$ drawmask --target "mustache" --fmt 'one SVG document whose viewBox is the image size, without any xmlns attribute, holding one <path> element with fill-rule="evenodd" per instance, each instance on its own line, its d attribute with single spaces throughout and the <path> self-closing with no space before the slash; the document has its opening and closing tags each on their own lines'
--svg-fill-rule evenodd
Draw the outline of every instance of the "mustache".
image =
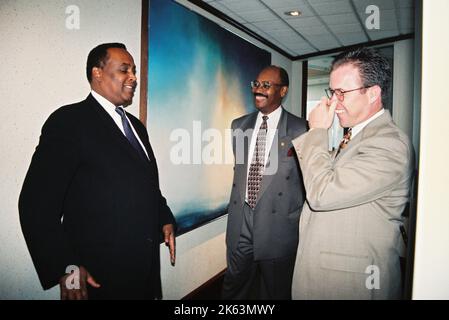
<svg viewBox="0 0 449 320">
<path fill-rule="evenodd" d="M 135 89 L 137 86 L 137 81 L 133 81 L 135 82 L 127 83 L 124 85 L 129 85 L 134 87 Z"/>
<path fill-rule="evenodd" d="M 254 97 L 260 96 L 261 97 L 268 98 L 268 96 L 261 93 L 254 93 Z"/>
</svg>

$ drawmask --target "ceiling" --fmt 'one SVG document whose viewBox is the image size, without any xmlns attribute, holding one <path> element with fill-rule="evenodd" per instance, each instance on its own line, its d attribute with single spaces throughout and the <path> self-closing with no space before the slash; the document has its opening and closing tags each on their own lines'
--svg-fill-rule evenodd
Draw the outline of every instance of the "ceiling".
<svg viewBox="0 0 449 320">
<path fill-rule="evenodd" d="M 217 11 L 230 22 L 262 40 L 271 47 L 294 60 L 350 46 L 369 42 L 380 43 L 385 39 L 397 37 L 411 37 L 414 32 L 414 0 L 272 0 L 199 0 L 197 1 L 190 1 L 217 15 Z M 368 30 L 365 26 L 367 19 L 372 15 L 372 11 L 364 13 L 369 5 L 376 5 L 379 9 L 379 29 Z M 298 17 L 288 16 L 283 13 L 292 10 L 299 10 L 302 14 Z"/>
</svg>

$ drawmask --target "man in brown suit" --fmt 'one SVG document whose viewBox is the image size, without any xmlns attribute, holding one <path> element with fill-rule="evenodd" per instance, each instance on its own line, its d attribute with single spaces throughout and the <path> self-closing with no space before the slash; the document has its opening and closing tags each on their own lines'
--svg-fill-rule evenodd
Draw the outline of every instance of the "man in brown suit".
<svg viewBox="0 0 449 320">
<path fill-rule="evenodd" d="M 309 119 L 310 130 L 293 141 L 303 174 L 307 200 L 301 215 L 299 248 L 295 266 L 292 294 L 294 299 L 396 299 L 401 297 L 401 277 L 399 257 L 403 254 L 404 244 L 399 230 L 403 222 L 402 213 L 408 200 L 413 162 L 413 149 L 408 138 L 393 122 L 389 112 L 384 107 L 391 78 L 391 70 L 386 59 L 371 49 L 359 49 L 339 55 L 332 64 L 330 79 L 330 88 L 326 90 L 329 99 L 323 97 L 320 104 L 311 112 Z M 348 133 L 338 149 L 329 154 L 327 129 L 332 125 L 334 114 L 338 116 L 341 126 L 348 129 Z"/>
</svg>

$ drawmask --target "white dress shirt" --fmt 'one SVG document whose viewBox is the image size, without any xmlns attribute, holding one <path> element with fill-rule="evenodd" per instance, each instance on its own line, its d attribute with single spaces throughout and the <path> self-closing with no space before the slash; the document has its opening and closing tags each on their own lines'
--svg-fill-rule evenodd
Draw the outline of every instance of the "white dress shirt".
<svg viewBox="0 0 449 320">
<path fill-rule="evenodd" d="M 265 155 L 264 164 L 266 165 L 274 138 L 282 112 L 282 106 L 279 106 L 278 108 L 268 115 L 267 124 L 267 132 L 265 150 Z M 255 126 L 252 134 L 251 141 L 248 154 L 247 163 L 247 178 L 248 180 L 249 169 L 252 161 L 258 133 L 263 120 L 262 117 L 265 115 L 261 112 L 258 112 L 257 118 Z M 245 199 L 247 202 L 248 196 L 248 189 L 246 184 L 246 190 Z"/>
<path fill-rule="evenodd" d="M 123 126 L 121 117 L 115 110 L 116 106 L 105 98 L 93 90 L 91 90 L 91 94 L 104 109 L 112 118 L 120 130 L 122 131 L 123 135 L 125 135 L 124 127 Z M 126 115 L 126 113 L 125 112 L 125 117 L 126 117 L 130 125 L 133 132 L 141 146 L 147 157 L 148 157 L 148 155 L 147 151 L 142 142 L 140 138 L 129 119 Z"/>
</svg>

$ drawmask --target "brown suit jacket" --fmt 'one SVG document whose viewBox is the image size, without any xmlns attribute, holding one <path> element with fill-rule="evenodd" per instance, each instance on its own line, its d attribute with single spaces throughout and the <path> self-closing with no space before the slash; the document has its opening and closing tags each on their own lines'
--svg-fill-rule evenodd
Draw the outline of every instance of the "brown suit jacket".
<svg viewBox="0 0 449 320">
<path fill-rule="evenodd" d="M 408 138 L 393 122 L 388 111 L 371 122 L 335 157 L 336 152 L 330 154 L 327 150 L 327 131 L 323 129 L 315 129 L 293 140 L 303 174 L 307 200 L 303 209 L 300 222 L 300 236 L 298 253 L 295 268 L 292 293 L 294 299 L 393 299 L 401 297 L 401 276 L 399 258 L 403 253 L 404 246 L 399 227 L 403 222 L 402 213 L 408 200 L 413 164 L 413 150 Z"/>
</svg>

